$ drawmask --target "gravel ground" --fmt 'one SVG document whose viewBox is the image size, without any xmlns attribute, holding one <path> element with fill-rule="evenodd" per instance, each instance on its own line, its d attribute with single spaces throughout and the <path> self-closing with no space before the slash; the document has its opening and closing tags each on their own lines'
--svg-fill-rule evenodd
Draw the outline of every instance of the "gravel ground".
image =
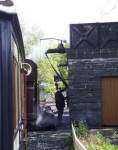
<svg viewBox="0 0 118 150">
<path fill-rule="evenodd" d="M 69 136 L 70 132 L 71 131 L 59 130 L 57 131 L 52 131 L 36 132 L 31 132 L 29 133 L 28 146 L 27 150 L 67 150 L 69 149 L 68 144 L 67 146 L 64 142 L 64 139 Z"/>
<path fill-rule="evenodd" d="M 56 130 L 52 131 L 39 131 L 29 132 L 28 135 L 27 150 L 69 150 L 69 149 L 68 145 L 65 144 L 65 140 L 63 139 L 65 139 L 70 135 L 71 131 L 69 123 L 69 116 L 68 109 L 65 109 L 63 117 L 63 124 L 61 126 L 56 128 Z M 57 113 L 55 113 L 55 116 L 57 116 Z"/>
</svg>

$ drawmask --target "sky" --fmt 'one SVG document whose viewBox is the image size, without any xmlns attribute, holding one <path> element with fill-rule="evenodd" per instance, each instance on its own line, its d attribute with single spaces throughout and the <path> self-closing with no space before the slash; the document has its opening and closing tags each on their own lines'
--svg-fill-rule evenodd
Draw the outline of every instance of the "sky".
<svg viewBox="0 0 118 150">
<path fill-rule="evenodd" d="M 69 25 L 71 24 L 78 23 L 105 22 L 118 21 L 118 0 L 11 0 L 14 1 L 14 10 L 18 13 L 19 19 L 21 24 L 25 24 L 26 27 L 30 29 L 32 26 L 36 26 L 39 30 L 43 32 L 44 36 L 43 38 L 50 38 L 50 37 L 62 39 L 69 41 Z M 36 56 L 37 48 L 35 47 L 33 52 L 34 56 Z"/>
<path fill-rule="evenodd" d="M 90 22 L 118 21 L 118 0 L 14 0 L 16 10 L 19 14 L 20 20 L 29 27 L 35 25 L 44 33 L 44 37 L 52 37 L 64 39 L 69 40 L 69 24 L 77 23 Z"/>
</svg>

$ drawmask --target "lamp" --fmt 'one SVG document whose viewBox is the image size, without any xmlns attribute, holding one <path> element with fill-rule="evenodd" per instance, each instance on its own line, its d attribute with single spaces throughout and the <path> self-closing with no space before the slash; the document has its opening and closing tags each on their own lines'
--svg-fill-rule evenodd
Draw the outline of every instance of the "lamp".
<svg viewBox="0 0 118 150">
<path fill-rule="evenodd" d="M 59 41 L 58 47 L 54 49 L 48 49 L 45 54 L 52 53 L 65 53 L 65 49 L 63 43 L 66 43 L 66 40 L 63 40 L 55 38 L 45 38 L 43 39 L 39 39 L 42 40 L 55 40 Z"/>
</svg>

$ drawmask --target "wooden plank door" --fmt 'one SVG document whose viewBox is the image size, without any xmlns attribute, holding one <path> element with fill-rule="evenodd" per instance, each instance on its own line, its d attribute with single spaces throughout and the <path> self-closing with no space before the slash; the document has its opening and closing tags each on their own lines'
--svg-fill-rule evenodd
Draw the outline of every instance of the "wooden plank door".
<svg viewBox="0 0 118 150">
<path fill-rule="evenodd" d="M 103 78 L 102 81 L 102 109 L 103 121 L 103 125 L 118 125 L 118 77 L 116 78 L 117 77 L 112 78 L 108 77 L 110 78 Z"/>
</svg>

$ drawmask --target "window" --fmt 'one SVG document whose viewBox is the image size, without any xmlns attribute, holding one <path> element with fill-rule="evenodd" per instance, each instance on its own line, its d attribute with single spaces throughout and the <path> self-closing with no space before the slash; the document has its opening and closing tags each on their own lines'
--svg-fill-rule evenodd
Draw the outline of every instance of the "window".
<svg viewBox="0 0 118 150">
<path fill-rule="evenodd" d="M 15 42 L 12 36 L 12 44 L 11 42 L 12 48 L 12 65 L 13 65 L 12 69 L 13 67 L 12 71 L 12 75 L 13 79 L 12 77 L 13 91 L 13 112 L 14 116 L 13 117 L 14 130 L 15 132 L 15 128 L 16 130 L 18 126 L 21 118 L 21 89 L 20 85 L 21 87 L 20 81 L 21 83 L 21 77 L 20 73 L 21 75 L 20 71 L 21 61 L 17 47 Z"/>
</svg>

